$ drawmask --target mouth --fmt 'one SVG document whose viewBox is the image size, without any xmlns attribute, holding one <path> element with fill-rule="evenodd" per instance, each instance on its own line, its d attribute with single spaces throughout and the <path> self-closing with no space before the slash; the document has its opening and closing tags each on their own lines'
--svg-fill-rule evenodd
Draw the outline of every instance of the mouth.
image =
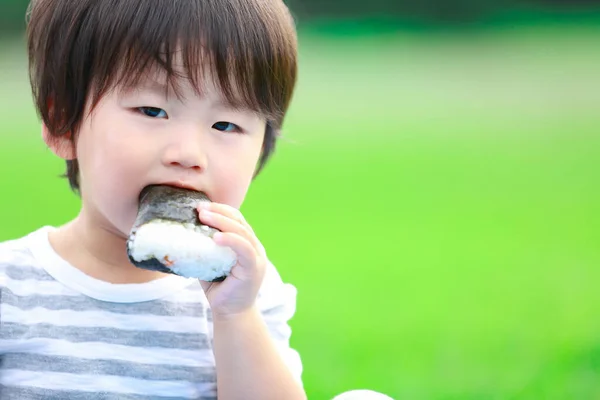
<svg viewBox="0 0 600 400">
<path fill-rule="evenodd" d="M 171 187 L 185 189 L 194 191 L 198 192 L 202 191 L 193 185 L 183 181 L 168 181 L 170 182 L 165 182 L 158 184 L 152 186 L 159 186 L 157 185 L 165 186 L 169 186 Z"/>
</svg>

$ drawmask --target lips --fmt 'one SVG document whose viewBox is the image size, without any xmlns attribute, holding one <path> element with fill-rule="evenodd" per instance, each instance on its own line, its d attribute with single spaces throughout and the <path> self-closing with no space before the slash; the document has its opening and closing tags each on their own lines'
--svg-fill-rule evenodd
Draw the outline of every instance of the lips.
<svg viewBox="0 0 600 400">
<path fill-rule="evenodd" d="M 176 188 L 180 188 L 197 191 L 199 192 L 202 191 L 192 184 L 188 183 L 184 181 L 170 181 L 168 182 L 164 182 L 159 184 L 159 185 L 176 187 Z"/>
</svg>

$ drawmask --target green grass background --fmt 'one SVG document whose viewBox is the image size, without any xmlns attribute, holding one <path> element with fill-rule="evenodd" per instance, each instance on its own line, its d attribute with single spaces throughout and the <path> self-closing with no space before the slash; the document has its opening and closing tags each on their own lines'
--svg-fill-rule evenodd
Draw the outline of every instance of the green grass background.
<svg viewBox="0 0 600 400">
<path fill-rule="evenodd" d="M 397 399 L 600 399 L 600 257 L 598 229 L 600 225 L 600 70 L 599 31 L 591 28 L 547 28 L 540 26 L 473 33 L 387 34 L 354 37 L 301 34 L 300 83 L 275 157 L 252 187 L 243 209 L 284 278 L 300 290 L 291 343 L 300 351 L 304 362 L 304 380 L 310 399 L 328 399 L 345 390 L 367 388 L 383 392 Z M 78 200 L 58 177 L 64 166 L 41 144 L 39 122 L 32 107 L 22 43 L 0 41 L 0 169 L 2 176 L 0 240 L 17 237 L 46 224 L 62 224 L 77 213 Z"/>
</svg>

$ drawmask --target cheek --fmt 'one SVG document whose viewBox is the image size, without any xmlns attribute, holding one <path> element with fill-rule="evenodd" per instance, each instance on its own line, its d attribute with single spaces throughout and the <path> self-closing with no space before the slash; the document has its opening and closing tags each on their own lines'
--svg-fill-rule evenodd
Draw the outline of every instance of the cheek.
<svg viewBox="0 0 600 400">
<path fill-rule="evenodd" d="M 109 181 L 116 182 L 126 180 L 144 170 L 150 151 L 148 144 L 141 138 L 139 133 L 125 129 L 122 125 L 128 125 L 117 120 L 105 125 L 100 123 L 85 132 L 78 145 L 78 154 L 82 168 L 82 172 L 88 172 L 95 179 L 105 176 Z"/>
<path fill-rule="evenodd" d="M 237 152 L 238 154 L 220 158 L 215 166 L 214 180 L 218 182 L 215 193 L 215 201 L 227 204 L 238 209 L 243 202 L 253 178 L 254 173 L 260 154 L 260 146 L 255 144 L 253 146 L 249 146 Z"/>
<path fill-rule="evenodd" d="M 131 214 L 137 210 L 137 198 L 139 194 L 139 186 L 143 178 L 144 171 L 148 171 L 150 149 L 147 143 L 140 141 L 134 133 L 122 132 L 117 123 L 110 126 L 102 126 L 98 124 L 94 129 L 82 132 L 81 138 L 78 143 L 78 155 L 84 195 L 99 210 L 116 226 L 124 229 L 130 224 Z"/>
</svg>

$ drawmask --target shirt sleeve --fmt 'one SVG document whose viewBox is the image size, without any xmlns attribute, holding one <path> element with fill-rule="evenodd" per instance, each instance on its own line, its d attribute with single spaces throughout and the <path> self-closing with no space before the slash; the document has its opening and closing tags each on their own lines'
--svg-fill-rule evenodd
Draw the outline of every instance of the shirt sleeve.
<svg viewBox="0 0 600 400">
<path fill-rule="evenodd" d="M 297 381 L 302 385 L 302 374 L 303 368 L 301 358 L 298 352 L 290 346 L 291 329 L 289 322 L 295 313 L 296 309 L 296 304 L 297 290 L 293 285 L 283 282 L 278 272 L 273 264 L 268 262 L 264 280 L 257 299 L 257 304 L 266 323 L 269 331 L 279 350 L 286 364 Z"/>
</svg>

